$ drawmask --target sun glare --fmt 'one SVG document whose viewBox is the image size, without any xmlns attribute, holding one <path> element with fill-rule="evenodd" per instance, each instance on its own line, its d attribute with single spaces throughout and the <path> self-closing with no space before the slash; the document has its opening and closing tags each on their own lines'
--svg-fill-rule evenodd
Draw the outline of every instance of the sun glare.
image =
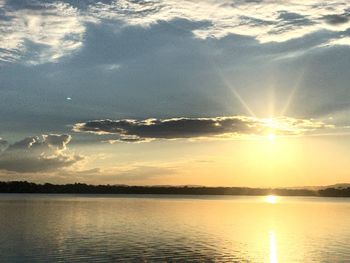
<svg viewBox="0 0 350 263">
<path fill-rule="evenodd" d="M 277 203 L 277 201 L 278 197 L 274 195 L 269 195 L 265 197 L 265 202 L 273 204 Z"/>
</svg>

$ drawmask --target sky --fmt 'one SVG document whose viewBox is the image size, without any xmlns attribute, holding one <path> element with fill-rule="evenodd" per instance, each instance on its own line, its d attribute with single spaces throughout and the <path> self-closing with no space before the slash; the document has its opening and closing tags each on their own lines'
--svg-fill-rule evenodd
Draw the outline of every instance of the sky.
<svg viewBox="0 0 350 263">
<path fill-rule="evenodd" d="M 194 1 L 190 0 L 50 1 L 22 0 L 0 0 L 0 180 L 24 180 L 36 182 L 147 185 L 192 185 L 270 187 L 325 185 L 350 182 L 350 73 L 350 2 L 343 0 L 210 0 Z"/>
</svg>

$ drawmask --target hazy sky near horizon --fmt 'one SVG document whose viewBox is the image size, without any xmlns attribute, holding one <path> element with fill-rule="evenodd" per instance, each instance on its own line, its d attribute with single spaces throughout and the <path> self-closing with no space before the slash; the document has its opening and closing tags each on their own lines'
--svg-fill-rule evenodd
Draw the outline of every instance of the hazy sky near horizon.
<svg viewBox="0 0 350 263">
<path fill-rule="evenodd" d="M 26 180 L 40 182 L 75 182 L 123 184 L 179 184 L 245 186 L 287 186 L 332 184 L 350 181 L 350 86 L 350 2 L 338 0 L 325 1 L 317 0 L 205 0 L 201 1 L 179 0 L 64 1 L 0 0 L 0 180 Z"/>
</svg>

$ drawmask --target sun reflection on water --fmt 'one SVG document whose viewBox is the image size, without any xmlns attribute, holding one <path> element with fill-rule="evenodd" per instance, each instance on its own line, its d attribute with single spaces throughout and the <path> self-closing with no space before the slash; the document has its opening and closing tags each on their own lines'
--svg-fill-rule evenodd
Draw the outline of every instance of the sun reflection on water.
<svg viewBox="0 0 350 263">
<path fill-rule="evenodd" d="M 277 252 L 276 237 L 275 232 L 271 230 L 269 233 L 269 238 L 270 258 L 270 263 L 277 263 L 278 261 Z"/>
<path fill-rule="evenodd" d="M 273 204 L 277 203 L 278 199 L 278 197 L 274 195 L 269 195 L 265 197 L 265 202 Z"/>
</svg>

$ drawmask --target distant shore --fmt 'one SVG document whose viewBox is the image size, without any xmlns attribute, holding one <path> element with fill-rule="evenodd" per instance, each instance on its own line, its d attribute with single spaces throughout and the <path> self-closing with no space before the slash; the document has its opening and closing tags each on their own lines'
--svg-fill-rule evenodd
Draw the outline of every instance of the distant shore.
<svg viewBox="0 0 350 263">
<path fill-rule="evenodd" d="M 24 181 L 5 181 L 0 183 L 0 193 L 43 193 L 66 194 L 150 194 L 173 195 L 252 195 L 250 196 L 265 195 L 294 196 L 309 196 L 332 197 L 350 197 L 350 187 L 344 188 L 328 188 L 320 190 L 301 189 L 267 188 L 230 187 L 179 186 L 139 186 L 117 185 L 90 185 L 81 183 L 69 184 L 52 184 L 50 183 L 40 184 Z"/>
</svg>

